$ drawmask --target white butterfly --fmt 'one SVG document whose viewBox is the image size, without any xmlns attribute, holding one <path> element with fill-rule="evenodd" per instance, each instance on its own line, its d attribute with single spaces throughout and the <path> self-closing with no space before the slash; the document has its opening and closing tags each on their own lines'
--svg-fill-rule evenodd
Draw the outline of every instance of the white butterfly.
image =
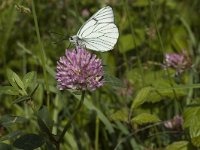
<svg viewBox="0 0 200 150">
<path fill-rule="evenodd" d="M 69 40 L 71 43 L 75 44 L 76 47 L 85 47 L 89 49 L 102 52 L 112 50 L 117 41 L 119 34 L 117 26 L 114 23 L 114 17 L 112 9 L 110 6 L 107 6 L 102 8 L 98 11 L 83 24 L 76 35 L 70 37 Z"/>
</svg>

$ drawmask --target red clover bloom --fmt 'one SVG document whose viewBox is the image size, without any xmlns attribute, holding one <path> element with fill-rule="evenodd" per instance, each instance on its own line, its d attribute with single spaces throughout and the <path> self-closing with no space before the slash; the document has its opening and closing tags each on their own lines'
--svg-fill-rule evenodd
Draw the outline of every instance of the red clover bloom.
<svg viewBox="0 0 200 150">
<path fill-rule="evenodd" d="M 187 69 L 191 67 L 191 61 L 190 56 L 189 58 L 184 50 L 183 52 L 179 54 L 177 53 L 165 54 L 165 67 L 170 67 L 174 69 L 175 69 L 177 74 L 181 74 L 183 72 Z"/>
<path fill-rule="evenodd" d="M 174 119 L 169 120 L 164 123 L 164 126 L 169 129 L 181 129 L 183 123 L 183 119 L 182 116 L 177 115 L 172 118 Z"/>
<path fill-rule="evenodd" d="M 71 51 L 70 50 L 66 50 L 65 56 L 60 57 L 60 59 L 57 63 L 57 69 L 56 78 L 58 82 L 58 88 L 61 90 L 67 89 L 82 90 L 86 90 L 93 91 L 97 88 L 103 86 L 103 67 L 101 59 L 97 58 L 98 57 L 94 54 L 89 53 L 89 52 L 84 49 L 78 48 L 80 49 L 75 49 Z"/>
</svg>

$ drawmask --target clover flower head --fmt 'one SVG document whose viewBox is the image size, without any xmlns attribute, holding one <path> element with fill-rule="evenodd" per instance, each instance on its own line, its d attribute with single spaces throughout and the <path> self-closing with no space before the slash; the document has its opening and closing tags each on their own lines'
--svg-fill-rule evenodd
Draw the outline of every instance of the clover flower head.
<svg viewBox="0 0 200 150">
<path fill-rule="evenodd" d="M 174 119 L 169 120 L 164 123 L 164 126 L 169 129 L 181 129 L 183 122 L 183 117 L 179 115 L 177 115 L 172 118 Z"/>
<path fill-rule="evenodd" d="M 186 51 L 182 51 L 182 53 L 171 53 L 165 54 L 165 67 L 167 67 L 175 69 L 177 74 L 181 74 L 182 73 L 187 69 L 191 67 L 191 60 L 189 56 L 187 56 Z"/>
<path fill-rule="evenodd" d="M 82 90 L 86 90 L 93 91 L 97 88 L 103 86 L 104 82 L 103 81 L 103 67 L 101 59 L 97 58 L 96 54 L 92 54 L 85 50 L 86 49 L 78 48 L 80 49 L 75 49 L 71 51 L 70 50 L 66 50 L 65 56 L 60 57 L 60 59 L 57 63 L 57 70 L 56 77 L 58 84 L 58 88 L 61 90 L 67 89 Z"/>
</svg>

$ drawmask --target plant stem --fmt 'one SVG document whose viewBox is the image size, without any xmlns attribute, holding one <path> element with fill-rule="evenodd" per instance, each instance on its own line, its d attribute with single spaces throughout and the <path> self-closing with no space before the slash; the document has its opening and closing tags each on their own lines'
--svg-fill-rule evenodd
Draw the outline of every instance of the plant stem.
<svg viewBox="0 0 200 150">
<path fill-rule="evenodd" d="M 64 136 L 71 124 L 74 119 L 78 113 L 80 109 L 83 104 L 85 95 L 85 91 L 82 91 L 81 99 L 74 113 L 70 119 L 65 126 L 58 140 L 58 143 L 60 143 Z"/>
<path fill-rule="evenodd" d="M 152 0 L 148 0 L 148 2 L 150 6 L 150 12 L 151 10 L 153 20 L 156 30 L 159 42 L 160 42 L 160 46 L 163 54 L 164 56 L 165 50 L 164 45 L 160 34 L 157 22 L 157 19 L 155 14 L 153 10 L 154 10 L 153 6 L 152 5 Z M 175 89 L 172 89 L 174 96 L 175 100 L 174 98 L 174 107 L 175 105 L 174 112 L 176 114 L 178 114 L 179 110 L 178 110 L 179 108 L 178 99 Z M 170 74 L 168 68 L 166 68 L 166 71 L 168 78 L 169 83 L 172 88 L 174 87 L 173 82 L 170 76 Z"/>
<path fill-rule="evenodd" d="M 95 150 L 99 150 L 99 119 L 97 115 L 96 118 L 96 123 L 95 136 Z"/>
<path fill-rule="evenodd" d="M 33 15 L 35 26 L 37 38 L 39 43 L 40 51 L 40 57 L 42 65 L 44 77 L 46 87 L 47 95 L 47 106 L 49 109 L 49 100 L 50 102 L 49 93 L 50 93 L 47 75 L 46 70 L 46 56 L 43 45 L 42 43 L 39 29 L 37 17 L 36 13 L 35 8 L 34 0 L 32 0 L 32 9 Z"/>
</svg>

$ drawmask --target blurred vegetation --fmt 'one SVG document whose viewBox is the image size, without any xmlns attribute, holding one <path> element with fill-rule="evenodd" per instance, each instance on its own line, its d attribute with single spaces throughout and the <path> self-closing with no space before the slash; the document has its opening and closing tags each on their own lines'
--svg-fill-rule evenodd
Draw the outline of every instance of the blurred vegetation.
<svg viewBox="0 0 200 150">
<path fill-rule="evenodd" d="M 193 150 L 200 148 L 200 96 L 199 92 L 200 58 L 200 0 L 112 0 L 100 1 L 78 0 L 35 0 L 35 7 L 39 28 L 35 27 L 32 0 L 0 0 L 0 7 L 0 89 L 0 150 L 12 149 L 7 145 L 13 143 L 18 137 L 28 132 L 45 136 L 39 126 L 31 108 L 30 99 L 34 100 L 35 106 L 45 118 L 53 134 L 59 134 L 70 117 L 80 97 L 70 91 L 59 91 L 56 86 L 55 73 L 56 63 L 69 46 L 68 36 L 75 35 L 80 27 L 91 15 L 107 4 L 112 7 L 115 15 L 115 23 L 118 27 L 120 35 L 117 44 L 112 51 L 104 53 L 93 52 L 103 59 L 106 74 L 105 78 L 107 85 L 92 93 L 87 93 L 84 105 L 64 138 L 60 149 L 96 149 L 132 149 L 136 150 L 145 149 L 167 149 L 172 150 L 189 149 Z M 174 69 L 164 69 L 164 54 L 169 53 L 181 53 L 184 49 L 192 62 L 192 67 L 180 75 L 176 75 Z M 165 122 L 177 115 L 183 116 L 183 124 L 181 129 L 169 129 L 164 126 Z M 37 149 L 54 149 L 50 141 L 46 140 L 42 147 Z M 12 83 L 13 78 L 19 78 L 17 84 Z M 39 29 L 41 41 L 36 34 Z"/>
</svg>

